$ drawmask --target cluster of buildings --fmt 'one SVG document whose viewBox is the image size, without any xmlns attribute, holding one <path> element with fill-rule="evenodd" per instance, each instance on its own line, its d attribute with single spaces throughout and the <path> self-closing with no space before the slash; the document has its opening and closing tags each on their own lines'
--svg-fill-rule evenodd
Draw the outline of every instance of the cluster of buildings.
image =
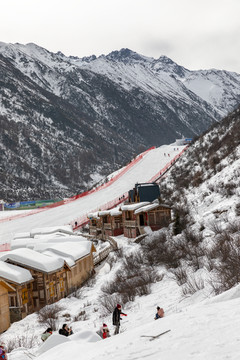
<svg viewBox="0 0 240 360">
<path fill-rule="evenodd" d="M 0 252 L 0 312 L 1 316 L 0 333 L 8 329 L 11 323 L 19 320 L 32 313 L 65 297 L 80 287 L 94 272 L 95 259 L 92 254 L 96 251 L 92 241 L 81 235 L 74 234 L 71 226 L 65 226 L 34 229 L 29 233 L 16 234 L 11 243 L 11 251 Z M 124 203 L 113 209 L 88 214 L 89 222 L 89 231 L 92 238 L 104 240 L 109 240 L 110 244 L 114 241 L 113 237 L 123 234 L 127 238 L 136 238 L 149 232 L 149 230 L 154 231 L 166 226 L 171 222 L 171 208 L 160 202 L 160 193 L 158 184 L 136 184 L 134 189 L 130 190 L 128 198 Z"/>
<path fill-rule="evenodd" d="M 17 234 L 11 244 L 11 251 L 1 253 L 0 258 L 0 310 L 1 316 L 0 329 L 0 333 L 8 329 L 11 323 L 17 321 L 47 305 L 52 304 L 71 293 L 78 288 L 94 273 L 93 254 L 96 250 L 92 242 L 81 236 L 75 236 L 70 225 L 57 228 L 34 229 L 31 233 Z"/>
<path fill-rule="evenodd" d="M 148 184 L 136 184 L 133 190 L 129 191 L 128 200 L 122 205 L 110 210 L 106 210 L 88 214 L 90 235 L 103 240 L 107 240 L 113 236 L 123 235 L 128 238 L 135 238 L 146 233 L 150 229 L 153 231 L 159 230 L 163 227 L 168 226 L 171 221 L 171 208 L 167 205 L 160 203 L 160 194 L 159 187 L 156 183 L 151 184 L 147 183 Z"/>
</svg>

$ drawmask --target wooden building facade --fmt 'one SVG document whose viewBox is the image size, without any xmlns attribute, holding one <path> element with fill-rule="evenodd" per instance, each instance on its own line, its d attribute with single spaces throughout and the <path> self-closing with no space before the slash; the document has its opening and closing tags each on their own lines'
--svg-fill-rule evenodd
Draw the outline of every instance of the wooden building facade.
<svg viewBox="0 0 240 360">
<path fill-rule="evenodd" d="M 8 292 L 14 291 L 14 288 L 10 287 L 12 286 L 6 282 L 2 279 L 0 279 L 0 312 L 1 316 L 0 327 L 0 334 L 7 330 L 9 328 L 10 324 L 10 318 L 9 305 Z"/>
<path fill-rule="evenodd" d="M 171 208 L 168 206 L 157 202 L 139 208 L 135 210 L 134 215 L 135 213 L 137 225 L 140 230 L 140 233 L 142 233 L 141 229 L 145 227 L 145 226 L 149 226 L 150 227 L 152 231 L 156 231 L 160 229 L 169 225 L 171 221 Z"/>
<path fill-rule="evenodd" d="M 123 234 L 123 224 L 122 211 L 117 208 L 112 209 L 104 211 L 99 211 L 99 215 L 101 222 L 101 238 L 106 241 L 109 237 L 116 236 Z"/>
<path fill-rule="evenodd" d="M 140 203 L 134 203 L 126 204 L 121 206 L 123 223 L 123 228 L 124 236 L 128 238 L 135 238 L 140 235 L 139 227 L 138 226 L 137 217 L 134 211 L 143 206 L 149 204 L 149 202 L 142 202 Z"/>
</svg>

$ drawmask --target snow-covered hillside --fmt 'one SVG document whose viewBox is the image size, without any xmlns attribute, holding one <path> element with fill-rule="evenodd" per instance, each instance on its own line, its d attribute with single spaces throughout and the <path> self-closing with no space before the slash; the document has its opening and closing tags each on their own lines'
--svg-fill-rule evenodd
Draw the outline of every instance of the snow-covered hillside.
<svg viewBox="0 0 240 360">
<path fill-rule="evenodd" d="M 53 53 L 32 43 L 26 45 L 0 43 L 0 74 L 1 78 L 0 101 L 0 148 L 2 155 L 0 162 L 0 178 L 1 182 L 0 197 L 9 202 L 30 199 L 46 199 L 72 196 L 83 191 L 92 186 L 103 177 L 122 166 L 138 153 L 150 147 L 174 142 L 177 137 L 195 137 L 236 107 L 240 98 L 240 78 L 239 74 L 219 70 L 189 71 L 165 56 L 155 59 L 146 57 L 127 49 L 113 52 L 105 56 L 84 58 L 68 57 L 61 53 Z"/>
<path fill-rule="evenodd" d="M 33 228 L 44 226 L 56 226 L 70 223 L 82 216 L 86 215 L 91 212 L 100 208 L 105 204 L 115 199 L 120 197 L 134 187 L 136 183 L 147 182 L 177 156 L 186 146 L 178 146 L 174 145 L 165 145 L 151 150 L 138 162 L 116 181 L 109 186 L 82 198 L 73 201 L 57 208 L 42 210 L 38 213 L 28 216 L 20 218 L 13 218 L 10 223 L 7 221 L 1 223 L 0 228 L 0 238 L 1 242 L 8 242 L 13 238 L 14 233 L 30 231 Z M 11 216 L 11 211 L 8 211 L 9 216 Z"/>
</svg>

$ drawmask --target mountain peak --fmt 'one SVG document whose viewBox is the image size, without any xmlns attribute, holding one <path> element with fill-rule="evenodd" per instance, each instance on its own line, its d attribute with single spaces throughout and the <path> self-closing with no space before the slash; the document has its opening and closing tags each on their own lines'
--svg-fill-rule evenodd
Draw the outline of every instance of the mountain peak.
<svg viewBox="0 0 240 360">
<path fill-rule="evenodd" d="M 146 61 L 150 62 L 154 60 L 153 59 L 139 54 L 127 48 L 121 48 L 123 49 L 113 51 L 106 56 L 107 59 L 110 60 L 120 61 L 124 62 L 131 61 L 142 61 L 146 62 Z"/>
</svg>

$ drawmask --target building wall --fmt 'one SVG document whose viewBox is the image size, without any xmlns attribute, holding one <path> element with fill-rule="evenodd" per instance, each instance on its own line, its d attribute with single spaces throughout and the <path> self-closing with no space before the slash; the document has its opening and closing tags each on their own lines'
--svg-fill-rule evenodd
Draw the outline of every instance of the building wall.
<svg viewBox="0 0 240 360">
<path fill-rule="evenodd" d="M 89 255 L 84 257 L 84 258 L 78 260 L 75 265 L 71 268 L 71 271 L 67 274 L 69 289 L 69 293 L 70 293 L 79 288 L 92 274 L 94 267 L 93 260 L 93 256 L 91 252 Z"/>
<path fill-rule="evenodd" d="M 8 291 L 5 287 L 0 284 L 0 320 L 1 318 L 0 325 L 0 333 L 1 333 L 8 329 L 10 325 L 10 317 L 9 308 L 8 295 Z"/>
</svg>

